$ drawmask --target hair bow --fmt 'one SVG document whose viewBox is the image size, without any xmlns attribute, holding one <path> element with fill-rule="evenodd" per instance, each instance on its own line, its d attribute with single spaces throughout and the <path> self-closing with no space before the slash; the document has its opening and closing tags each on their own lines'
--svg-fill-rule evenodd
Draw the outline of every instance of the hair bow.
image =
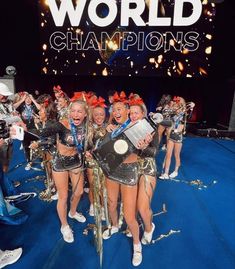
<svg viewBox="0 0 235 269">
<path fill-rule="evenodd" d="M 54 93 L 55 92 L 63 92 L 61 86 L 59 85 L 55 86 L 53 88 Z"/>
<path fill-rule="evenodd" d="M 95 97 L 94 98 L 91 103 L 91 105 L 93 108 L 98 107 L 106 108 L 107 107 L 105 103 L 105 99 L 101 98 L 103 97 L 97 97 L 99 98 Z"/>
<path fill-rule="evenodd" d="M 174 96 L 173 99 L 173 101 L 177 103 L 177 104 L 180 103 L 181 99 L 179 96 Z"/>
<path fill-rule="evenodd" d="M 126 104 L 127 102 L 128 104 L 128 101 L 126 95 L 124 91 L 121 91 L 119 95 L 118 92 L 115 92 L 114 96 L 113 94 L 113 100 L 114 104 L 116 102 L 122 102 Z"/>
<path fill-rule="evenodd" d="M 70 100 L 73 102 L 79 100 L 81 100 L 86 101 L 86 97 L 84 92 L 74 92 L 74 94 L 72 98 Z"/>
<path fill-rule="evenodd" d="M 137 98 L 133 98 L 129 100 L 129 106 L 133 106 L 138 105 L 140 106 L 144 104 L 144 102 L 142 98 L 138 97 Z"/>
<path fill-rule="evenodd" d="M 48 107 L 50 102 L 49 99 L 50 98 L 45 98 L 47 99 L 44 99 L 43 103 L 45 108 L 47 108 Z"/>
</svg>

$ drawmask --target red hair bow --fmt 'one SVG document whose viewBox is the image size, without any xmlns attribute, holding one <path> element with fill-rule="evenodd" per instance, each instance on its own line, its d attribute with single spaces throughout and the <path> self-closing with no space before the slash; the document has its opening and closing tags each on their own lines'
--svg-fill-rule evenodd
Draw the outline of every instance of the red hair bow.
<svg viewBox="0 0 235 269">
<path fill-rule="evenodd" d="M 86 100 L 86 98 L 84 92 L 74 92 L 74 96 L 70 99 L 72 102 L 79 100 L 87 101 Z"/>
<path fill-rule="evenodd" d="M 49 98 L 46 98 L 43 103 L 45 108 L 47 108 L 49 105 Z"/>
<path fill-rule="evenodd" d="M 114 96 L 113 94 L 113 100 L 114 104 L 116 102 L 120 102 L 127 103 L 128 101 L 126 95 L 124 91 L 121 91 L 119 95 L 118 92 L 115 92 Z"/>
<path fill-rule="evenodd" d="M 173 99 L 173 101 L 177 103 L 177 104 L 180 103 L 180 99 L 181 100 L 179 96 L 174 96 Z"/>
<path fill-rule="evenodd" d="M 98 98 L 96 97 L 92 100 L 91 105 L 93 108 L 98 107 L 106 108 L 107 106 L 105 104 L 105 99 L 104 99 L 101 97 Z"/>
<path fill-rule="evenodd" d="M 21 98 L 22 97 L 27 93 L 24 91 L 20 91 L 22 92 L 18 92 L 18 94 Z"/>
<path fill-rule="evenodd" d="M 129 100 L 129 106 L 133 106 L 138 105 L 140 106 L 144 104 L 144 102 L 142 98 L 138 97 L 139 98 L 133 98 Z"/>
<path fill-rule="evenodd" d="M 54 92 L 63 92 L 60 85 L 56 85 L 58 86 L 54 86 L 53 89 Z"/>
</svg>

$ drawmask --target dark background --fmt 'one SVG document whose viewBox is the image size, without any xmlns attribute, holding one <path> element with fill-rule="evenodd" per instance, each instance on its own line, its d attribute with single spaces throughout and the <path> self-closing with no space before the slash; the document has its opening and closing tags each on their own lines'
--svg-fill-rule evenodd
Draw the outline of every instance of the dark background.
<svg viewBox="0 0 235 269">
<path fill-rule="evenodd" d="M 37 1 L 29 0 L 7 0 L 0 4 L 1 9 L 0 24 L 0 76 L 4 76 L 6 66 L 11 65 L 15 66 L 17 70 L 17 74 L 15 78 L 16 91 L 26 90 L 32 92 L 37 89 L 42 93 L 52 91 L 53 85 L 60 85 L 71 97 L 72 91 L 89 90 L 95 91 L 105 97 L 108 90 L 124 90 L 128 92 L 134 91 L 140 93 L 146 102 L 149 109 L 153 111 L 162 94 L 166 93 L 183 96 L 188 101 L 194 101 L 196 104 L 193 121 L 202 122 L 208 126 L 215 126 L 218 124 L 228 125 L 229 121 L 235 86 L 235 47 L 234 43 L 235 37 L 235 10 L 232 0 L 217 4 L 217 13 L 215 19 L 215 32 L 213 42 L 213 50 L 211 60 L 211 69 L 208 78 L 187 78 L 153 77 L 97 77 L 57 76 L 41 75 L 40 69 L 41 65 L 38 5 Z"/>
</svg>

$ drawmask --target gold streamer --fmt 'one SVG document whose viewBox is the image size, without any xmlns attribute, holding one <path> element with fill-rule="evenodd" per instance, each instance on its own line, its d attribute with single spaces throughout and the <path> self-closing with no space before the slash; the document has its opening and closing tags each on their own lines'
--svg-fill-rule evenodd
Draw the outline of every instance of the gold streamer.
<svg viewBox="0 0 235 269">
<path fill-rule="evenodd" d="M 172 235 L 173 234 L 179 233 L 182 231 L 178 230 L 172 230 L 172 229 L 166 234 L 162 234 L 157 238 L 153 240 L 152 240 L 150 244 L 153 244 L 159 241 L 164 238 L 166 238 Z"/>
<path fill-rule="evenodd" d="M 173 181 L 179 183 L 184 183 L 188 185 L 198 187 L 196 188 L 200 190 L 205 189 L 217 183 L 217 180 L 212 180 L 209 184 L 205 184 L 202 180 L 198 179 L 192 180 L 190 181 L 178 179 L 172 179 L 168 178 L 170 179 L 161 179 L 159 180 L 169 181 Z"/>
</svg>

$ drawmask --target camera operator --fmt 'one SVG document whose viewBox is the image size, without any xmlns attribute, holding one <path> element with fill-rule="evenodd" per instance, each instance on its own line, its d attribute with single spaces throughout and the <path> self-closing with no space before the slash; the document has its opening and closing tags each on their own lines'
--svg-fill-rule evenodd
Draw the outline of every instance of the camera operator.
<svg viewBox="0 0 235 269">
<path fill-rule="evenodd" d="M 9 96 L 13 94 L 5 84 L 0 82 L 0 120 L 5 120 L 10 117 L 16 115 L 15 112 L 12 101 L 8 99 Z M 1 147 L 0 150 L 0 165 L 2 165 L 4 173 L 5 172 L 9 169 L 8 168 L 9 162 L 12 151 L 12 148 L 10 144 L 9 144 L 6 139 L 5 141 Z"/>
<path fill-rule="evenodd" d="M 0 249 L 0 268 L 2 268 L 17 261 L 20 257 L 22 253 L 22 248 L 16 248 L 18 249 L 10 250 L 4 250 L 4 251 Z M 0 222 L 2 222 L 8 224 L 16 224 L 12 222 L 14 222 L 14 219 L 11 220 L 11 218 L 7 209 L 3 196 L 1 188 L 1 184 L 0 187 Z M 0 140 L 0 150 L 4 144 L 4 141 L 1 137 Z M 1 166 L 0 167 L 0 180 L 2 176 Z"/>
</svg>

